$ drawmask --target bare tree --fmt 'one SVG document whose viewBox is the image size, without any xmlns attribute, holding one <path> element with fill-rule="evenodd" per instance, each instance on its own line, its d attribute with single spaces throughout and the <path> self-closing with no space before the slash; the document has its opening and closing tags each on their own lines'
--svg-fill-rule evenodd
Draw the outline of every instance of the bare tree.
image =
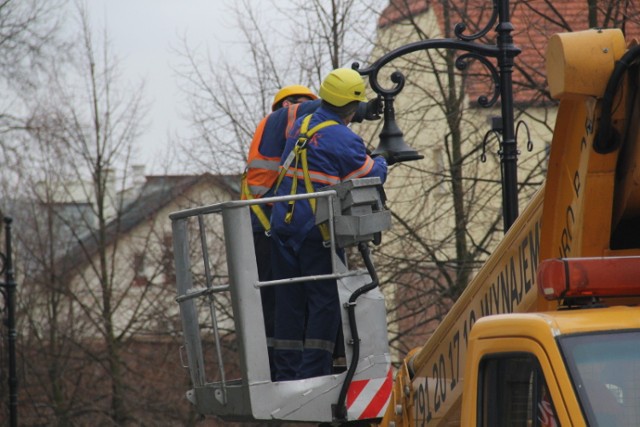
<svg viewBox="0 0 640 427">
<path fill-rule="evenodd" d="M 38 97 L 30 101 L 31 110 L 18 142 L 31 148 L 20 158 L 24 167 L 15 177 L 20 196 L 13 205 L 17 220 L 25 231 L 19 237 L 23 277 L 20 285 L 27 296 L 21 301 L 23 372 L 23 407 L 27 409 L 21 421 L 26 425 L 81 425 L 95 423 L 107 425 L 168 424 L 195 425 L 195 412 L 182 395 L 188 376 L 181 368 L 172 248 L 168 216 L 170 211 L 234 196 L 233 185 L 239 177 L 159 176 L 145 178 L 144 185 L 131 186 L 137 177 L 115 172 L 129 170 L 144 110 L 141 86 L 130 90 L 119 84 L 117 62 L 110 53 L 108 39 L 96 43 L 84 8 L 78 8 L 81 28 L 75 68 L 62 64 L 51 65 L 51 79 Z M 221 272 L 222 256 L 210 266 L 214 271 Z"/>
<path fill-rule="evenodd" d="M 331 69 L 341 66 L 350 66 L 352 62 L 366 58 L 371 40 L 375 10 L 374 5 L 380 1 L 345 0 L 333 1 L 316 0 L 309 2 L 296 0 L 259 4 L 245 0 L 234 7 L 237 50 L 246 52 L 246 62 L 239 63 L 207 52 L 203 54 L 190 47 L 186 39 L 178 51 L 182 59 L 177 71 L 185 95 L 190 105 L 189 116 L 194 132 L 192 140 L 183 147 L 189 161 L 206 170 L 224 172 L 239 171 L 244 167 L 249 144 L 258 122 L 271 110 L 271 100 L 278 89 L 288 84 L 303 84 L 317 89 L 321 80 Z"/>
<path fill-rule="evenodd" d="M 55 56 L 64 57 L 65 50 L 59 48 L 65 46 L 61 31 L 62 15 L 59 10 L 66 0 L 43 1 L 39 0 L 7 0 L 0 2 L 0 85 L 3 95 L 0 105 L 0 156 L 3 166 L 3 171 L 0 175 L 0 180 L 3 197 L 2 202 L 2 209 L 5 214 L 11 214 L 9 199 L 15 189 L 15 175 L 11 173 L 20 168 L 20 157 L 24 151 L 15 132 L 24 128 L 24 118 L 25 110 L 21 95 L 37 87 L 38 77 L 46 71 L 46 63 Z M 0 377 L 0 396 L 3 403 L 8 395 L 6 374 L 3 368 Z M 3 332 L 0 344 L 0 358 L 3 367 L 6 366 L 6 336 Z M 5 411 L 7 406 L 3 404 L 0 418 L 9 419 Z"/>
<path fill-rule="evenodd" d="M 479 79 L 480 94 L 491 96 L 493 88 L 486 78 L 457 70 L 456 59 L 459 53 L 449 50 L 432 50 L 414 53 L 394 61 L 381 72 L 382 77 L 398 69 L 408 78 L 405 88 L 397 97 L 395 104 L 399 124 L 405 134 L 405 141 L 425 156 L 424 160 L 399 164 L 391 168 L 385 188 L 394 220 L 394 228 L 385 235 L 384 242 L 376 251 L 376 263 L 384 279 L 383 285 L 394 302 L 388 305 L 392 345 L 402 352 L 423 343 L 467 285 L 472 275 L 486 258 L 501 235 L 500 186 L 497 158 L 491 155 L 486 156 L 487 165 L 481 161 L 485 158 L 482 140 L 488 128 L 487 116 L 500 114 L 494 109 L 489 112 L 479 111 L 476 101 L 469 92 L 469 80 Z M 463 5 L 447 1 L 436 2 L 396 1 L 387 7 L 380 21 L 382 25 L 373 58 L 409 42 L 435 38 L 452 38 L 454 24 L 463 20 L 472 34 L 482 28 L 488 18 L 489 4 L 474 10 L 475 1 Z M 380 129 L 363 129 L 372 141 Z"/>
<path fill-rule="evenodd" d="M 82 385 L 85 381 L 84 368 L 88 367 L 77 350 L 82 330 L 88 326 L 77 316 L 68 298 L 69 290 L 64 270 L 58 261 L 75 243 L 63 211 L 65 204 L 61 202 L 59 193 L 64 184 L 64 173 L 60 171 L 60 165 L 64 165 L 64 150 L 47 137 L 46 132 L 21 137 L 21 141 L 31 147 L 28 159 L 22 159 L 24 164 L 29 165 L 31 173 L 19 175 L 24 182 L 24 190 L 14 200 L 10 209 L 20 230 L 16 237 L 16 257 L 19 263 L 21 295 L 19 317 L 21 336 L 20 344 L 23 376 L 21 383 L 21 393 L 24 397 L 20 408 L 30 408 L 28 416 L 22 416 L 20 420 L 28 426 L 34 420 L 54 420 L 59 425 L 68 425 L 72 422 L 73 414 L 87 403 Z M 80 210 L 80 206 L 72 206 L 72 210 Z M 73 379 L 69 379 L 69 372 L 74 372 Z"/>
<path fill-rule="evenodd" d="M 31 86 L 36 83 L 33 78 L 36 73 L 43 70 L 48 60 L 54 55 L 59 54 L 55 48 L 61 45 L 60 33 L 61 15 L 57 12 L 64 2 L 60 0 L 55 1 L 29 0 L 23 1 L 7 0 L 0 3 L 0 52 L 2 53 L 0 61 L 0 75 L 5 83 L 15 88 L 23 88 Z"/>
<path fill-rule="evenodd" d="M 128 337 L 147 322 L 155 300 L 166 296 L 166 290 L 132 286 L 133 265 L 123 272 L 121 240 L 126 199 L 124 191 L 127 175 L 116 181 L 115 169 L 128 171 L 141 121 L 145 114 L 141 87 L 127 92 L 118 86 L 118 69 L 105 38 L 102 44 L 95 42 L 86 11 L 82 5 L 78 5 L 79 38 L 72 68 L 58 62 L 52 64 L 47 86 L 28 102 L 31 114 L 25 125 L 21 142 L 33 148 L 21 158 L 31 173 L 20 176 L 32 202 L 22 220 L 33 227 L 24 236 L 22 247 L 25 255 L 25 288 L 34 290 L 24 302 L 28 333 L 25 342 L 25 355 L 40 354 L 39 358 L 26 360 L 26 371 L 31 372 L 26 387 L 34 400 L 34 415 L 54 416 L 62 426 L 79 417 L 98 416 L 119 426 L 134 419 L 129 405 L 125 351 Z M 38 375 L 39 367 L 31 361 L 42 361 L 48 369 L 48 376 Z M 153 230 L 140 239 L 151 243 Z M 41 324 L 38 316 L 48 319 L 46 325 Z M 70 379 L 68 369 L 73 369 L 75 376 Z M 93 385 L 98 393 L 86 392 Z"/>
<path fill-rule="evenodd" d="M 5 0 L 0 3 L 0 87 L 2 87 L 3 95 L 0 105 L 0 158 L 6 170 L 9 166 L 14 169 L 19 167 L 20 146 L 16 144 L 13 132 L 22 128 L 26 111 L 22 95 L 38 87 L 40 77 L 48 71 L 46 66 L 53 57 L 62 62 L 66 55 L 68 45 L 62 34 L 62 7 L 67 0 L 54 0 L 50 1 L 40 0 Z M 6 173 L 2 173 L 3 185 L 11 185 L 11 181 L 7 181 Z"/>
</svg>

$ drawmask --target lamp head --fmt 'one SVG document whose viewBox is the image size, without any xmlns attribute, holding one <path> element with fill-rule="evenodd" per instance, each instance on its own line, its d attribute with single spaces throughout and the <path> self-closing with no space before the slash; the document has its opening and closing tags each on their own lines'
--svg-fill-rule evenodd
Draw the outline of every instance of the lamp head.
<svg viewBox="0 0 640 427">
<path fill-rule="evenodd" d="M 372 155 L 381 155 L 385 157 L 389 165 L 396 163 L 414 160 L 418 160 L 425 157 L 406 144 L 403 138 L 403 134 L 396 123 L 395 114 L 393 107 L 393 98 L 385 96 L 384 105 L 384 121 L 382 130 L 379 135 L 380 139 L 379 146 L 373 151 Z"/>
</svg>

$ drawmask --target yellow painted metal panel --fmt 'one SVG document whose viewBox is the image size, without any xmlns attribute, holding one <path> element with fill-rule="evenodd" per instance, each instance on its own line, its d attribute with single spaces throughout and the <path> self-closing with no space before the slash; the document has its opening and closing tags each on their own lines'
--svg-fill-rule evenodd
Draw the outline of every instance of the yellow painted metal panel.
<svg viewBox="0 0 640 427">
<path fill-rule="evenodd" d="M 557 34 L 551 37 L 548 44 L 546 55 L 547 61 L 546 65 L 547 77 L 551 96 L 555 98 L 567 98 L 573 96 L 583 97 L 587 96 L 602 97 L 616 60 L 620 58 L 625 50 L 625 43 L 623 33 L 618 29 L 594 29 L 580 32 Z"/>
<path fill-rule="evenodd" d="M 590 157 L 594 154 L 591 148 L 594 135 L 594 125 L 596 101 L 592 98 L 562 100 L 560 105 L 550 155 L 546 185 L 546 195 L 543 213 L 543 238 L 541 242 L 541 259 L 563 257 L 578 256 L 582 241 L 583 217 L 585 212 L 586 176 Z"/>
<path fill-rule="evenodd" d="M 540 239 L 540 222 L 544 192 L 540 190 L 527 208 L 518 218 L 492 256 L 470 284 L 427 343 L 412 359 L 412 366 L 415 371 L 411 391 L 405 400 L 404 409 L 410 420 L 409 425 L 422 425 L 426 422 L 428 426 L 452 425 L 459 421 L 467 347 L 470 329 L 478 318 L 491 314 L 523 312 L 535 309 L 537 292 L 536 277 Z"/>
</svg>

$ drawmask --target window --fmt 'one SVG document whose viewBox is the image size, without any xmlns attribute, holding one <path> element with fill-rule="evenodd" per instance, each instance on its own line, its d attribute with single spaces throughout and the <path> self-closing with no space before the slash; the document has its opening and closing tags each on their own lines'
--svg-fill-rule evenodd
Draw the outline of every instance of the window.
<svg viewBox="0 0 640 427">
<path fill-rule="evenodd" d="M 168 233 L 163 236 L 162 249 L 162 270 L 164 278 L 164 284 L 173 286 L 176 282 L 176 278 L 174 264 L 173 243 L 171 234 Z"/>
<path fill-rule="evenodd" d="M 133 265 L 134 273 L 133 286 L 146 286 L 148 283 L 148 279 L 146 275 L 145 268 L 145 257 L 144 253 L 139 252 L 133 255 Z"/>
<path fill-rule="evenodd" d="M 556 413 L 543 375 L 538 363 L 533 355 L 522 353 L 511 353 L 483 358 L 481 363 L 479 380 L 478 426 L 487 427 L 555 427 L 559 426 Z"/>
<path fill-rule="evenodd" d="M 435 172 L 435 179 L 436 183 L 434 189 L 435 195 L 441 195 L 448 194 L 447 183 L 447 178 L 446 180 L 447 173 L 445 165 L 444 154 L 442 148 L 435 148 L 433 151 L 433 156 Z"/>
<path fill-rule="evenodd" d="M 640 353 L 638 344 L 640 340 L 640 331 L 617 332 L 603 332 L 562 336 L 558 341 L 567 364 L 572 382 L 589 426 L 640 426 Z"/>
</svg>

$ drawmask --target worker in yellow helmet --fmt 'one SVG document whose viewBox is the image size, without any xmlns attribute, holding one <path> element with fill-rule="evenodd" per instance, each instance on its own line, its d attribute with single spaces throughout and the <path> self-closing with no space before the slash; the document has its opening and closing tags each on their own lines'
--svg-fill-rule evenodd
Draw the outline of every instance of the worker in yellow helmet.
<svg viewBox="0 0 640 427">
<path fill-rule="evenodd" d="M 272 112 L 261 120 L 254 134 L 250 147 L 247 160 L 247 166 L 243 175 L 241 194 L 242 199 L 255 199 L 272 195 L 271 190 L 277 178 L 280 160 L 287 138 L 297 118 L 315 111 L 320 107 L 321 101 L 311 89 L 302 85 L 290 85 L 282 88 L 275 94 L 272 104 Z M 259 281 L 267 281 L 272 279 L 270 255 L 270 205 L 252 205 L 251 216 Z M 272 361 L 273 319 L 275 291 L 273 287 L 262 287 L 261 292 L 270 363 Z M 356 121 L 367 119 L 377 119 L 380 105 L 376 99 L 369 103 L 361 103 Z M 271 365 L 273 375 L 273 364 Z"/>
<path fill-rule="evenodd" d="M 316 111 L 297 120 L 287 141 L 281 160 L 281 168 L 275 190 L 276 196 L 315 192 L 320 188 L 350 179 L 375 176 L 385 181 L 388 166 L 384 157 L 369 157 L 363 140 L 348 127 L 365 97 L 365 82 L 356 70 L 340 68 L 331 72 L 323 81 L 319 93 L 322 103 Z M 276 286 L 276 312 L 274 350 L 277 381 L 308 378 L 332 373 L 332 355 L 340 323 L 340 309 L 335 279 Z M 271 238 L 273 274 L 275 279 L 323 275 L 332 273 L 331 250 L 324 243 L 328 237 L 315 223 L 315 204 L 306 199 L 293 202 L 279 202 L 274 204 L 271 217 L 272 234 Z"/>
</svg>

